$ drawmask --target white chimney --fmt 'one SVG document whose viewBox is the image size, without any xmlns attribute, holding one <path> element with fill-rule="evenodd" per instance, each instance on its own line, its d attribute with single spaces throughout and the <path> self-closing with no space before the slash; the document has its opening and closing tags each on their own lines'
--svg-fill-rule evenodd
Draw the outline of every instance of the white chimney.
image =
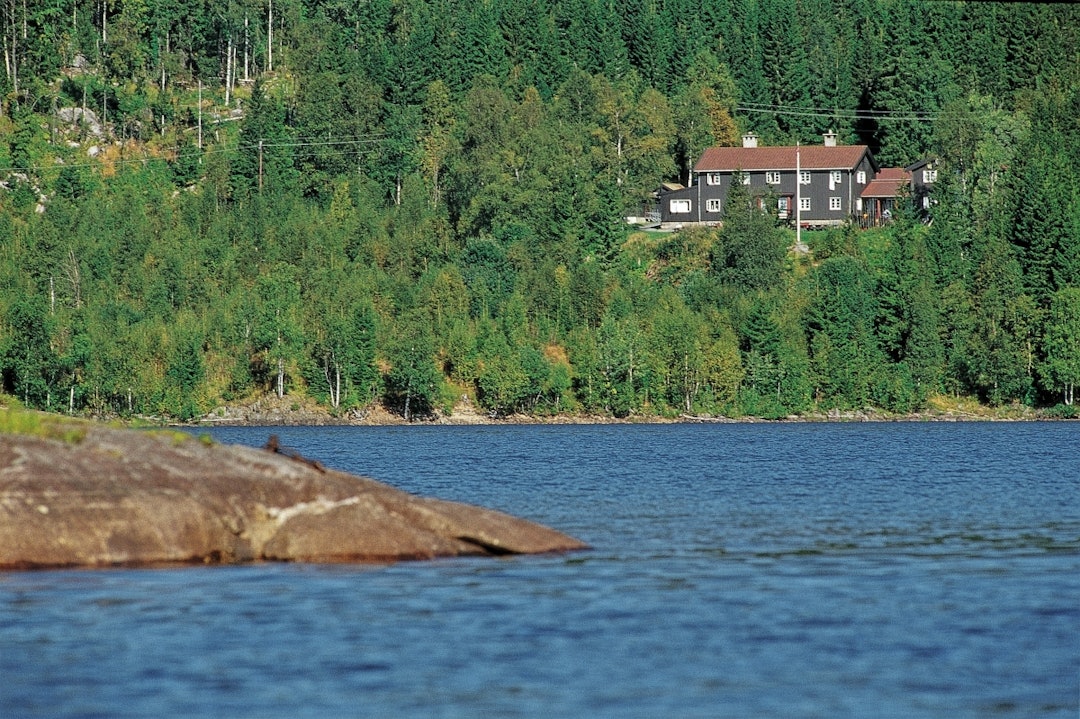
<svg viewBox="0 0 1080 719">
<path fill-rule="evenodd" d="M 837 144 L 837 135 L 834 131 L 830 131 L 823 134 L 824 144 L 825 147 L 835 147 Z"/>
<path fill-rule="evenodd" d="M 742 144 L 743 148 L 757 148 L 758 144 L 758 139 L 756 135 L 752 132 L 748 132 L 742 136 Z"/>
</svg>

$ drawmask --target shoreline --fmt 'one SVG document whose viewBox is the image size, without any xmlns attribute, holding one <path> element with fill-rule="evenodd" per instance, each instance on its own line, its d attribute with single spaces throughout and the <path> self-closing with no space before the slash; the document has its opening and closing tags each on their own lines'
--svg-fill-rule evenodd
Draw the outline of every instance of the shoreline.
<svg viewBox="0 0 1080 719">
<path fill-rule="evenodd" d="M 1069 418 L 1048 415 L 1046 411 L 1020 406 L 994 408 L 972 404 L 961 407 L 931 407 L 919 412 L 895 415 L 870 408 L 858 410 L 815 412 L 778 418 L 706 416 L 683 414 L 672 417 L 653 415 L 634 415 L 621 418 L 607 415 L 565 414 L 541 416 L 519 414 L 494 416 L 478 411 L 470 401 L 459 402 L 449 414 L 440 413 L 407 421 L 378 404 L 336 415 L 309 399 L 279 398 L 271 395 L 249 403 L 220 407 L 204 417 L 184 423 L 166 422 L 178 426 L 196 427 L 225 426 L 410 426 L 423 427 L 446 426 L 589 425 L 669 424 L 684 423 L 715 424 L 878 422 L 1002 422 L 1069 421 Z"/>
</svg>

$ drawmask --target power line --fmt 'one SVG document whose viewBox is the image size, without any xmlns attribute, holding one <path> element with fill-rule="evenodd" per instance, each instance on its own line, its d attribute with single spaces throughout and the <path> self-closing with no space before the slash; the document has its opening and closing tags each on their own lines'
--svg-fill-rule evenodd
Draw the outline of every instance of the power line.
<svg viewBox="0 0 1080 719">
<path fill-rule="evenodd" d="M 853 120 L 863 120 L 925 122 L 932 121 L 939 116 L 939 113 L 912 111 L 901 113 L 896 111 L 882 110 L 846 110 L 822 108 L 803 108 L 795 106 L 777 105 L 754 103 L 743 103 L 735 107 L 737 112 L 781 115 L 787 116 L 831 118 Z"/>
<path fill-rule="evenodd" d="M 770 109 L 778 111 L 807 111 L 814 112 L 863 113 L 884 116 L 896 114 L 899 111 L 889 110 L 869 110 L 859 111 L 834 108 L 810 107 L 798 105 L 791 105 L 772 103 L 757 103 L 747 102 L 742 105 L 751 108 L 757 108 Z M 931 117 L 937 114 L 936 112 L 926 111 L 905 111 L 905 114 L 927 117 Z"/>
<path fill-rule="evenodd" d="M 160 151 L 166 153 L 175 153 L 173 159 L 162 155 L 116 158 L 110 162 L 114 165 L 124 166 L 159 161 L 173 162 L 183 159 L 203 157 L 217 154 L 234 153 L 244 150 L 258 150 L 260 142 L 256 141 L 249 143 L 232 142 L 209 147 L 203 151 L 181 152 L 178 145 Z M 262 148 L 336 147 L 341 148 L 382 145 L 388 139 L 384 133 L 374 133 L 364 138 L 345 140 L 323 140 L 315 141 L 315 138 L 299 138 L 290 141 L 270 142 L 262 141 Z M 105 161 L 100 159 L 81 162 L 21 167 L 12 167 L 0 168 L 0 173 L 39 173 L 67 168 L 87 168 L 100 166 Z M 350 154 L 346 148 L 328 154 L 345 155 Z"/>
</svg>

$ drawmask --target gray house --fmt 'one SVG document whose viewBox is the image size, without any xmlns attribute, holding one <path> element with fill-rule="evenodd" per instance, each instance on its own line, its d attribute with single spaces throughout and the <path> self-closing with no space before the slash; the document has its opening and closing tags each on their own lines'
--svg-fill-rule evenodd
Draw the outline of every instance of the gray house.
<svg viewBox="0 0 1080 719">
<path fill-rule="evenodd" d="M 780 218 L 794 222 L 797 218 L 804 228 L 839 225 L 862 214 L 862 192 L 876 175 L 879 168 L 868 148 L 862 145 L 848 146 L 837 145 L 835 133 L 825 133 L 823 145 L 769 147 L 758 147 L 756 135 L 743 135 L 743 147 L 711 147 L 706 150 L 694 167 L 689 187 L 666 185 L 658 193 L 661 226 L 675 228 L 691 224 L 715 224 L 721 221 L 729 188 L 735 177 L 739 179 L 764 208 L 775 209 Z"/>
<path fill-rule="evenodd" d="M 857 219 L 862 227 L 880 226 L 889 222 L 899 207 L 898 203 L 906 196 L 917 216 L 925 221 L 928 217 L 928 211 L 933 204 L 932 191 L 937 179 L 936 159 L 925 159 L 903 168 L 895 167 L 882 168 L 861 193 L 862 202 Z"/>
<path fill-rule="evenodd" d="M 861 227 L 876 227 L 887 223 L 892 219 L 897 207 L 897 201 L 911 185 L 911 173 L 903 168 L 883 167 L 861 194 L 862 201 L 858 221 Z"/>
<path fill-rule="evenodd" d="M 904 168 L 910 176 L 910 188 L 912 199 L 917 210 L 925 213 L 932 206 L 931 191 L 937 180 L 937 161 L 931 158 L 926 158 Z"/>
</svg>

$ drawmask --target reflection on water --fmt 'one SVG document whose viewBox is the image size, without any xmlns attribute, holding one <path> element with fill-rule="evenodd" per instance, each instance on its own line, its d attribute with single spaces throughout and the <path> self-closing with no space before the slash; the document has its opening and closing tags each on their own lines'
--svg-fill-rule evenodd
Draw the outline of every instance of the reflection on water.
<svg viewBox="0 0 1080 719">
<path fill-rule="evenodd" d="M 260 717 L 349 716 L 608 716 L 612 717 L 883 716 L 926 717 L 1077 716 L 1080 608 L 1080 492 L 1072 469 L 1080 424 L 1002 425 L 699 425 L 610 427 L 274 428 L 284 443 L 329 465 L 375 477 L 417 493 L 483 504 L 549 523 L 593 544 L 592 552 L 564 556 L 451 560 L 384 567 L 268 565 L 167 570 L 68 571 L 0 574 L 0 716 L 186 716 Z M 219 428 L 215 436 L 261 446 L 269 430 Z"/>
</svg>

